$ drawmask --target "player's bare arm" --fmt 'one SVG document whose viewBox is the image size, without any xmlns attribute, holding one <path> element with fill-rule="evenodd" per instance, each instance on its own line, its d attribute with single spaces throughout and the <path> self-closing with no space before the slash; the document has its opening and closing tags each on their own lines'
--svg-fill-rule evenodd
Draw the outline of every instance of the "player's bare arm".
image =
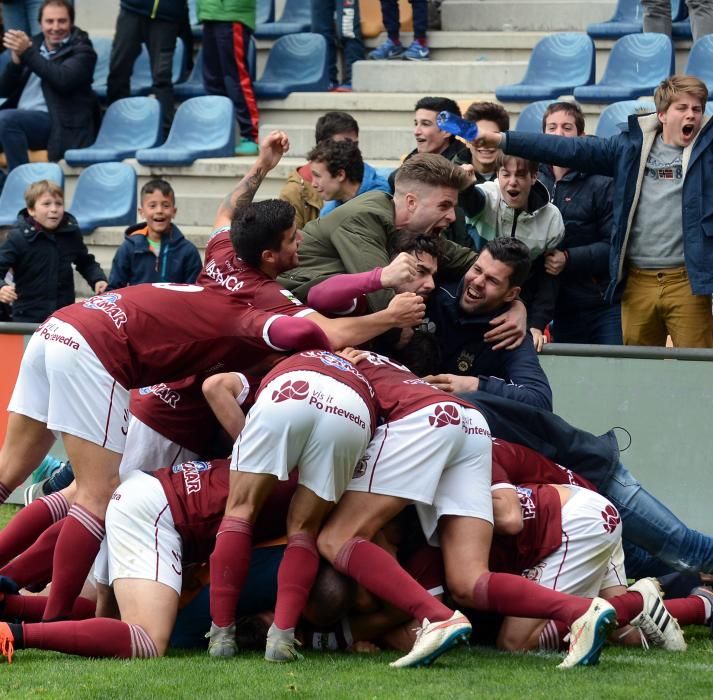
<svg viewBox="0 0 713 700">
<path fill-rule="evenodd" d="M 245 387 L 243 382 L 238 374 L 234 372 L 229 372 L 212 375 L 202 383 L 202 391 L 208 403 L 222 426 L 230 436 L 233 441 L 237 439 L 245 424 L 245 414 L 238 403 L 238 399 L 242 394 Z"/>
</svg>

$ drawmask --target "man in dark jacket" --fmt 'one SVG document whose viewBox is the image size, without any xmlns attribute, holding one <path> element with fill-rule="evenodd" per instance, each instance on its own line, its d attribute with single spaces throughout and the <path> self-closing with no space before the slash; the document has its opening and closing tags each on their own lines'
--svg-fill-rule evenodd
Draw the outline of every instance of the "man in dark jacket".
<svg viewBox="0 0 713 700">
<path fill-rule="evenodd" d="M 619 295 L 610 303 L 603 298 L 609 282 L 609 267 L 613 180 L 608 177 L 580 172 L 563 167 L 542 164 L 537 178 L 549 189 L 553 204 L 561 211 L 565 226 L 565 237 L 555 250 L 545 254 L 545 268 L 548 273 L 559 277 L 560 285 L 553 320 L 553 335 L 555 342 L 609 344 L 622 344 L 621 315 Z M 548 134 L 572 137 L 584 135 L 585 121 L 580 106 L 570 102 L 556 102 L 548 106 L 543 117 L 543 131 Z"/>
<path fill-rule="evenodd" d="M 102 293 L 107 287 L 106 277 L 92 254 L 88 252 L 74 216 L 64 211 L 63 192 L 59 186 L 46 180 L 31 184 L 25 194 L 27 207 L 19 213 L 17 222 L 0 248 L 0 280 L 4 279 L 8 269 L 13 268 L 15 286 L 7 284 L 0 286 L 0 302 L 12 304 L 12 321 L 41 323 L 57 309 L 74 303 L 75 295 L 72 263 L 96 293 Z"/>
<path fill-rule="evenodd" d="M 98 124 L 98 111 L 97 98 L 91 87 L 97 56 L 86 33 L 74 25 L 74 7 L 65 0 L 45 0 L 41 9 L 41 33 L 31 38 L 20 30 L 7 31 L 2 41 L 11 54 L 11 60 L 0 77 L 0 97 L 8 98 L 0 109 L 0 147 L 7 157 L 8 171 L 28 161 L 28 149 L 47 149 L 51 161 L 59 160 L 67 149 L 85 147 L 93 143 Z"/>
</svg>

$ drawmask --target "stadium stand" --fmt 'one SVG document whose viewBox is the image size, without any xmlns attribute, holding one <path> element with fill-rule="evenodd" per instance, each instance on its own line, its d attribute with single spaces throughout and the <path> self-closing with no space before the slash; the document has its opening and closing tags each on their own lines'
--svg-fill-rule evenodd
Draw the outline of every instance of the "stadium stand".
<svg viewBox="0 0 713 700">
<path fill-rule="evenodd" d="M 233 156 L 235 144 L 235 120 L 233 103 L 228 97 L 213 95 L 207 95 L 189 99 L 179 107 L 166 142 L 161 146 L 140 150 L 135 154 L 139 163 L 147 165 L 190 165 L 198 158 Z"/>
<path fill-rule="evenodd" d="M 92 146 L 82 149 L 71 149 L 65 152 L 65 161 L 72 166 L 81 166 L 104 162 L 115 162 L 134 156 L 138 150 L 158 146 L 161 138 L 161 121 L 160 106 L 157 100 L 147 97 L 132 97 L 119 100 L 108 107 L 95 142 Z"/>
<path fill-rule="evenodd" d="M 327 43 L 324 37 L 317 34 L 306 32 L 280 37 L 271 48 L 263 74 L 253 85 L 257 98 L 270 99 L 286 98 L 292 92 L 311 92 L 326 91 L 329 85 L 329 78 L 327 60 Z"/>
<path fill-rule="evenodd" d="M 652 95 L 659 82 L 674 72 L 674 55 L 671 39 L 664 34 L 645 33 L 627 35 L 617 40 L 611 52 L 604 75 L 596 85 L 587 85 L 574 89 L 574 96 L 578 101 L 605 103 Z"/>
<path fill-rule="evenodd" d="M 621 131 L 620 125 L 625 125 L 629 115 L 639 112 L 651 112 L 655 111 L 655 106 L 652 101 L 630 100 L 625 100 L 610 104 L 602 111 L 597 124 L 595 135 L 599 137 L 609 137 L 615 135 Z"/>
<path fill-rule="evenodd" d="M 274 0 L 257 0 L 256 7 L 256 26 L 258 26 L 273 23 L 275 20 L 275 5 Z"/>
<path fill-rule="evenodd" d="M 98 96 L 102 99 L 106 99 L 107 89 L 107 82 L 109 71 L 112 37 L 98 36 L 100 37 L 92 37 L 92 43 L 97 55 L 97 63 L 96 61 L 93 77 L 93 89 Z"/>
<path fill-rule="evenodd" d="M 594 23 L 587 26 L 587 34 L 594 39 L 617 39 L 625 35 L 642 32 L 643 24 L 643 8 L 639 0 L 618 0 L 614 15 L 607 22 Z"/>
<path fill-rule="evenodd" d="M 256 25 L 255 36 L 262 39 L 269 38 L 276 38 L 301 32 L 309 32 L 311 28 L 311 17 L 310 0 L 286 0 L 283 12 L 279 20 Z"/>
<path fill-rule="evenodd" d="M 528 101 L 554 99 L 564 94 L 571 94 L 574 88 L 578 86 L 591 85 L 595 78 L 595 58 L 594 45 L 590 37 L 581 33 L 557 33 L 545 37 L 536 44 L 530 57 L 526 73 L 522 81 L 517 84 L 502 86 L 495 90 L 497 98 L 503 101 Z"/>
<path fill-rule="evenodd" d="M 691 39 L 692 35 L 690 20 L 688 13 L 688 9 L 685 0 L 671 0 L 672 10 L 672 34 L 673 38 Z"/>
<path fill-rule="evenodd" d="M 695 76 L 705 82 L 710 94 L 713 93 L 713 35 L 705 35 L 695 42 L 691 49 L 684 71 L 684 73 Z"/>
<path fill-rule="evenodd" d="M 540 100 L 531 103 L 524 108 L 518 118 L 515 130 L 522 132 L 531 132 L 538 133 L 542 132 L 542 120 L 547 107 L 553 100 Z"/>
<path fill-rule="evenodd" d="M 131 165 L 124 163 L 99 163 L 91 165 L 82 171 L 77 181 L 71 205 L 68 209 L 75 217 L 83 234 L 87 234 L 101 226 L 126 226 L 136 223 L 137 205 L 137 173 Z"/>
<path fill-rule="evenodd" d="M 140 53 L 134 64 L 131 79 L 131 96 L 144 96 L 150 94 L 153 82 L 148 51 L 144 44 Z M 184 45 L 182 40 L 179 37 L 176 42 L 176 47 L 173 58 L 172 71 L 172 81 L 174 85 L 179 82 L 184 69 L 185 60 Z"/>
<path fill-rule="evenodd" d="M 55 163 L 27 163 L 14 168 L 8 175 L 0 195 L 0 226 L 13 225 L 17 219 L 18 212 L 25 207 L 24 193 L 28 186 L 34 182 L 45 179 L 56 183 L 64 188 L 64 174 L 60 166 Z"/>
</svg>

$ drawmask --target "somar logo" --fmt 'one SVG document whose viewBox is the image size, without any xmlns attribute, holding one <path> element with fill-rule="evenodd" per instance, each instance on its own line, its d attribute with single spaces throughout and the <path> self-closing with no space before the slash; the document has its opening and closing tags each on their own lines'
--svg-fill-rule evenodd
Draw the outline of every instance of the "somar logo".
<svg viewBox="0 0 713 700">
<path fill-rule="evenodd" d="M 121 298 L 121 294 L 112 292 L 92 297 L 85 302 L 83 306 L 88 309 L 101 311 L 109 316 L 116 328 L 120 328 L 127 320 L 126 313 L 116 304 Z"/>
<path fill-rule="evenodd" d="M 308 382 L 301 380 L 288 380 L 277 390 L 273 391 L 272 397 L 272 401 L 276 403 L 291 399 L 298 400 L 302 400 L 307 397 L 309 390 L 309 386 Z"/>
<path fill-rule="evenodd" d="M 437 405 L 434 412 L 434 415 L 429 416 L 429 424 L 437 428 L 443 427 L 449 425 L 459 425 L 461 421 L 459 412 L 456 406 L 450 404 L 444 405 L 446 406 Z"/>
</svg>

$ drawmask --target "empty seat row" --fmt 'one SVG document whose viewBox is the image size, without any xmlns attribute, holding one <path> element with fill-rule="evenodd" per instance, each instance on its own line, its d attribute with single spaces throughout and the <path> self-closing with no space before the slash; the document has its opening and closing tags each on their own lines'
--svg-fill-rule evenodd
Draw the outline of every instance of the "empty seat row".
<svg viewBox="0 0 713 700">
<path fill-rule="evenodd" d="M 639 33 L 643 32 L 643 9 L 640 0 L 618 0 L 614 14 L 609 21 L 587 25 L 587 34 L 594 39 L 616 39 L 628 34 Z M 691 26 L 688 17 L 688 10 L 684 0 L 671 0 L 672 18 L 672 35 L 677 38 L 691 38 Z"/>
</svg>

